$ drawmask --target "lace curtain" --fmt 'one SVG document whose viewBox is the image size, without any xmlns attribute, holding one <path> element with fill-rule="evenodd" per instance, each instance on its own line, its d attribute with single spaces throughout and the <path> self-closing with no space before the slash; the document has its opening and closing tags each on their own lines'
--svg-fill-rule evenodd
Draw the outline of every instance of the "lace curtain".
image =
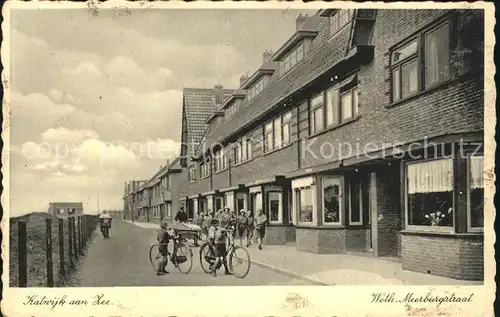
<svg viewBox="0 0 500 317">
<path fill-rule="evenodd" d="M 470 157 L 470 167 L 471 185 L 471 189 L 482 188 L 484 188 L 484 178 L 483 174 L 484 168 L 483 169 L 484 162 L 484 158 L 481 156 L 472 156 L 474 157 Z"/>
<path fill-rule="evenodd" d="M 408 189 L 408 194 L 422 193 L 445 192 L 452 191 L 453 187 L 452 177 L 453 169 L 453 163 L 451 159 L 446 159 L 442 160 L 439 160 L 413 164 L 407 165 Z"/>
</svg>

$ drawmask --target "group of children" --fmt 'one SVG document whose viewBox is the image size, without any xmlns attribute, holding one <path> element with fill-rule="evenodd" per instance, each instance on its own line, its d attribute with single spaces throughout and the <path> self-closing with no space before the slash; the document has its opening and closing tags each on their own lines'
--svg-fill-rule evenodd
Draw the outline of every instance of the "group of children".
<svg viewBox="0 0 500 317">
<path fill-rule="evenodd" d="M 262 240 L 265 234 L 265 226 L 268 218 L 259 210 L 255 218 L 251 211 L 240 210 L 238 216 L 227 207 L 214 213 L 209 210 L 205 213 L 201 211 L 197 219 L 197 223 L 202 229 L 202 239 L 205 240 L 209 237 L 209 229 L 212 227 L 218 227 L 226 229 L 233 228 L 232 234 L 232 238 L 235 238 L 237 231 L 241 245 L 243 245 L 243 238 L 246 238 L 246 246 L 250 247 L 255 231 L 259 250 L 262 249 Z"/>
</svg>

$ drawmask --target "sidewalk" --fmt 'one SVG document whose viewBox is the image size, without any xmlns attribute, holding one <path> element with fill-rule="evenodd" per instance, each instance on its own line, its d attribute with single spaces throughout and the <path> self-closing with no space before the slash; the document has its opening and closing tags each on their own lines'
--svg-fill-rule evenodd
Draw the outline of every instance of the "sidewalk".
<svg viewBox="0 0 500 317">
<path fill-rule="evenodd" d="M 401 263 L 381 258 L 377 258 L 348 254 L 316 254 L 296 251 L 295 246 L 263 246 L 263 250 L 258 250 L 256 246 L 252 245 L 248 249 L 252 263 L 297 278 L 306 280 L 316 285 L 481 285 L 483 282 L 471 281 L 463 281 L 403 270 Z"/>
<path fill-rule="evenodd" d="M 160 227 L 160 225 L 156 223 L 148 223 L 135 221 L 133 222 L 129 220 L 124 220 L 124 222 L 137 226 L 142 228 L 151 229 L 159 229 Z"/>
<path fill-rule="evenodd" d="M 272 246 L 264 245 L 262 250 L 258 250 L 255 244 L 247 248 L 250 255 L 251 263 L 291 277 L 295 279 L 305 280 L 314 285 L 482 285 L 483 281 L 464 281 L 403 270 L 401 263 L 385 258 L 378 258 L 349 254 L 317 254 L 297 251 L 295 246 Z M 159 229 L 159 225 L 153 223 L 133 222 L 124 221 L 143 228 Z M 235 240 L 237 246 L 240 240 Z"/>
</svg>

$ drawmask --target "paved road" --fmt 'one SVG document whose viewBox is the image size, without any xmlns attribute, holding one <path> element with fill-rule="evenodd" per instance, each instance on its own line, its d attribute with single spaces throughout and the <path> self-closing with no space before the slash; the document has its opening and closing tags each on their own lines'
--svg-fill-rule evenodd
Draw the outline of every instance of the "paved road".
<svg viewBox="0 0 500 317">
<path fill-rule="evenodd" d="M 224 276 L 222 269 L 217 277 L 213 277 L 204 273 L 201 269 L 198 256 L 198 248 L 193 248 L 193 270 L 187 275 L 179 272 L 169 264 L 168 270 L 170 274 L 158 277 L 148 261 L 149 246 L 156 241 L 156 231 L 152 229 L 144 229 L 117 219 L 113 219 L 113 227 L 110 233 L 111 237 L 109 240 L 104 240 L 99 230 L 95 231 L 86 255 L 77 266 L 77 271 L 73 279 L 73 285 L 86 287 L 125 286 L 210 286 L 214 285 L 223 286 L 254 285 L 307 285 L 311 284 L 300 280 L 295 280 L 289 277 L 252 264 L 249 274 L 243 279 L 239 279 L 233 276 Z"/>
</svg>

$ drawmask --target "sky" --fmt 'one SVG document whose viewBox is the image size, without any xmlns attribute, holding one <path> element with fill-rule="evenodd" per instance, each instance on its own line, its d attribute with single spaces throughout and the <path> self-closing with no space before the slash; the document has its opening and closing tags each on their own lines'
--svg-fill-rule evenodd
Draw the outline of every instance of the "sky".
<svg viewBox="0 0 500 317">
<path fill-rule="evenodd" d="M 37 211 L 46 211 L 50 201 L 71 201 L 84 202 L 85 213 L 96 213 L 98 196 L 100 209 L 123 209 L 124 181 L 148 179 L 159 169 L 180 152 L 182 87 L 211 88 L 220 83 L 226 88 L 237 88 L 240 76 L 245 73 L 251 74 L 261 65 L 262 53 L 266 50 L 276 50 L 295 32 L 295 18 L 299 13 L 313 15 L 314 11 L 282 9 L 268 10 L 171 10 L 151 9 L 126 11 L 122 9 L 99 10 L 98 16 L 88 9 L 62 10 L 30 10 L 12 9 L 11 14 L 10 45 L 10 188 L 10 217 Z"/>
</svg>

